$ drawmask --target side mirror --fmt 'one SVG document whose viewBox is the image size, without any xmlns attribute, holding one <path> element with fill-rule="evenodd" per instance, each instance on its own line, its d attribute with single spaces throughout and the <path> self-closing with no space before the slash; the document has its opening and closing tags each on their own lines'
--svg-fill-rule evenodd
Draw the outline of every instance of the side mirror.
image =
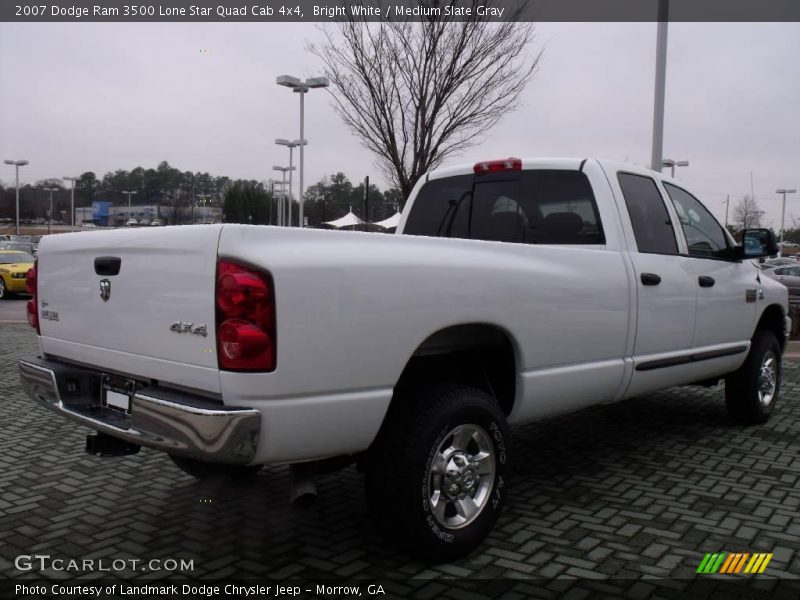
<svg viewBox="0 0 800 600">
<path fill-rule="evenodd" d="M 779 251 L 778 243 L 775 235 L 773 231 L 769 229 L 748 229 L 743 232 L 742 237 L 742 245 L 737 247 L 737 257 L 743 259 L 755 259 L 764 257 L 777 255 Z"/>
</svg>

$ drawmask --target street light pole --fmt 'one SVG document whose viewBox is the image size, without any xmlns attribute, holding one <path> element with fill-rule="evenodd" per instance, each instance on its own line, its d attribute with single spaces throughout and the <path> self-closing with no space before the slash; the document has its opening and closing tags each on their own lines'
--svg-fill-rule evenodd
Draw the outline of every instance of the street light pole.
<svg viewBox="0 0 800 600">
<path fill-rule="evenodd" d="M 19 167 L 29 164 L 29 161 L 25 160 L 5 160 L 4 163 L 8 165 L 12 165 L 16 167 L 16 185 L 15 183 L 16 191 L 16 224 L 15 228 L 16 234 L 18 237 L 20 233 L 19 226 L 19 215 L 20 211 L 19 190 Z"/>
<path fill-rule="evenodd" d="M 66 176 L 61 179 L 71 182 L 71 230 L 74 231 L 75 229 L 75 219 L 74 200 L 75 182 L 79 180 L 79 177 L 74 177 Z"/>
<path fill-rule="evenodd" d="M 288 147 L 290 152 L 290 159 L 289 164 L 290 168 L 289 175 L 289 207 L 288 216 L 289 226 L 292 227 L 292 195 L 293 183 L 292 179 L 293 161 L 293 149 L 299 146 L 302 154 L 302 147 L 307 144 L 307 140 L 301 139 L 292 141 L 282 138 L 278 138 L 274 140 L 276 144 Z M 302 216 L 299 224 L 302 228 Z M 301 188 L 302 186 L 302 180 L 301 182 Z"/>
<path fill-rule="evenodd" d="M 128 199 L 128 209 L 129 207 L 128 216 L 128 222 L 126 222 L 126 225 L 129 225 L 129 221 L 131 220 L 131 213 L 132 209 L 131 202 L 131 196 L 136 194 L 139 192 L 137 191 L 122 191 L 122 193 L 127 195 Z"/>
<path fill-rule="evenodd" d="M 784 230 L 785 207 L 786 201 L 786 195 L 789 194 L 795 193 L 798 191 L 795 189 L 789 189 L 781 188 L 775 191 L 777 192 L 775 193 L 782 194 L 782 202 L 781 223 L 780 248 L 779 255 L 783 257 Z"/>
<path fill-rule="evenodd" d="M 46 188 L 42 189 L 49 192 L 49 201 L 50 207 L 49 211 L 48 228 L 48 234 L 52 232 L 52 225 L 53 203 L 53 191 L 59 191 L 59 188 L 51 187 Z"/>
<path fill-rule="evenodd" d="M 283 196 L 282 200 L 279 204 L 278 217 L 279 222 L 278 225 L 280 226 L 286 223 L 286 212 L 283 206 L 286 200 L 286 172 L 290 172 L 294 170 L 294 166 L 287 167 L 277 166 L 273 166 L 273 170 L 280 171 L 282 174 L 282 188 Z M 291 224 L 289 221 L 289 227 Z"/>
<path fill-rule="evenodd" d="M 329 87 L 329 81 L 327 77 L 319 77 L 309 78 L 302 82 L 299 78 L 286 75 L 276 78 L 276 84 L 292 88 L 294 93 L 299 93 L 300 97 L 300 141 L 305 140 L 304 131 L 304 95 L 311 89 Z M 303 227 L 304 221 L 304 144 L 300 144 L 300 153 L 299 188 L 298 192 L 299 202 L 299 226 Z"/>
<path fill-rule="evenodd" d="M 658 7 L 655 83 L 654 96 L 653 129 L 651 164 L 651 169 L 661 171 L 663 148 L 664 106 L 665 102 L 665 83 L 667 48 L 668 20 L 669 0 L 659 0 Z"/>
<path fill-rule="evenodd" d="M 671 177 L 674 178 L 675 176 L 675 168 L 678 167 L 689 166 L 689 161 L 684 160 L 678 161 L 671 159 L 663 159 L 661 163 L 663 167 L 671 167 Z"/>
</svg>

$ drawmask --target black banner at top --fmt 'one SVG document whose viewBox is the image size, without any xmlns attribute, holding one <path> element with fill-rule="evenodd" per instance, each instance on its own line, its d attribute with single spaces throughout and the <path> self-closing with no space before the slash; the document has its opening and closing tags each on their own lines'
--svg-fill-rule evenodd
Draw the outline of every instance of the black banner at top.
<svg viewBox="0 0 800 600">
<path fill-rule="evenodd" d="M 800 22 L 800 0 L 232 0 L 1 0 L 0 5 L 0 22 L 323 22 L 354 18 L 367 21 L 417 21 L 431 19 L 459 20 L 480 19 L 492 21 L 589 22 L 643 22 L 665 20 L 676 22 Z"/>
</svg>

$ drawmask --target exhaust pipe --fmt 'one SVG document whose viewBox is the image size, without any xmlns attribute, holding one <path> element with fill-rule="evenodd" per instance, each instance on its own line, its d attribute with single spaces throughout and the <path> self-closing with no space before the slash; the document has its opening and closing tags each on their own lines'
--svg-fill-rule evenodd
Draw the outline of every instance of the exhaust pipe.
<svg viewBox="0 0 800 600">
<path fill-rule="evenodd" d="M 102 457 L 113 456 L 123 456 L 137 454 L 141 447 L 138 445 L 101 433 L 91 434 L 86 436 L 86 452 L 93 455 L 98 455 Z"/>
<path fill-rule="evenodd" d="M 293 505 L 303 507 L 311 505 L 316 501 L 317 495 L 317 488 L 315 480 L 315 465 L 307 463 L 290 464 L 290 503 Z"/>
</svg>

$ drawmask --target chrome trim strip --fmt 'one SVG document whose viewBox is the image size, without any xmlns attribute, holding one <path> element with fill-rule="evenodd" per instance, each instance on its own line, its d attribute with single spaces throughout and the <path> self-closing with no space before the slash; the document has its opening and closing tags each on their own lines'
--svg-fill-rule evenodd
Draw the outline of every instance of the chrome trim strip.
<svg viewBox="0 0 800 600">
<path fill-rule="evenodd" d="M 72 420 L 118 438 L 140 445 L 168 452 L 189 456 L 216 463 L 247 464 L 253 460 L 257 449 L 261 426 L 261 412 L 255 409 L 208 409 L 168 401 L 141 393 L 133 395 L 129 425 L 127 429 L 74 410 L 64 403 L 60 395 L 54 370 L 25 361 L 19 361 L 20 377 L 23 389 L 33 399 L 50 409 Z"/>
</svg>

